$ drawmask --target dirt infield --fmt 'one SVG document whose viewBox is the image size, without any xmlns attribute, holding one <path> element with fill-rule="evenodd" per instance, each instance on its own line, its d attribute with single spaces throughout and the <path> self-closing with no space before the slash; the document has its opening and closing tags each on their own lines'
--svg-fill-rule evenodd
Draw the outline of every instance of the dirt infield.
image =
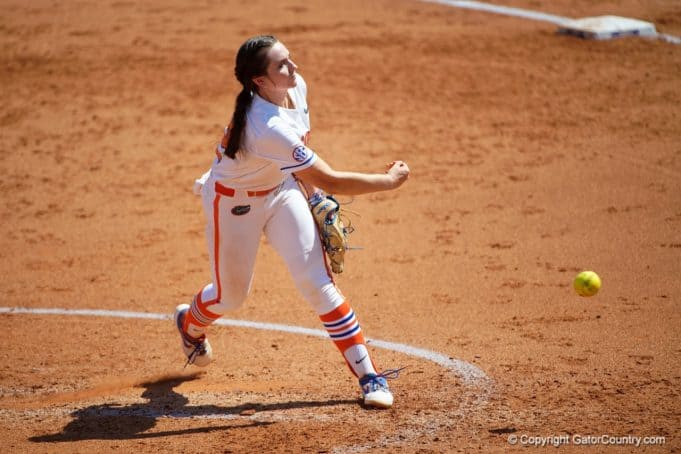
<svg viewBox="0 0 681 454">
<path fill-rule="evenodd" d="M 171 320 L 0 313 L 0 326 L 8 341 L 0 354 L 0 446 L 3 452 L 457 452 L 501 452 L 543 442 L 582 452 L 579 436 L 610 436 L 593 442 L 589 451 L 681 452 L 681 110 L 681 46 L 641 38 L 594 42 L 556 34 L 553 25 L 409 0 L 341 1 L 147 1 L 57 2 L 4 0 L 0 8 L 0 77 L 1 308 L 102 309 L 166 315 L 209 280 L 200 201 L 191 192 L 192 183 L 211 163 L 213 146 L 232 110 L 237 87 L 232 75 L 234 52 L 248 35 L 273 32 L 288 46 L 308 83 L 313 148 L 335 167 L 376 172 L 396 157 L 410 163 L 412 178 L 401 190 L 355 198 L 353 243 L 365 249 L 350 252 L 339 286 L 350 300 L 368 337 L 425 349 L 479 369 L 486 376 L 466 380 L 460 370 L 397 351 L 371 348 L 380 368 L 408 366 L 392 385 L 397 404 L 387 412 L 362 409 L 356 383 L 330 340 L 288 333 L 217 325 L 210 334 L 217 361 L 204 371 L 186 370 Z M 245 306 L 229 318 L 321 329 L 319 321 L 295 289 L 281 260 L 264 241 L 257 260 L 254 289 Z M 613 14 L 653 21 L 662 32 L 681 36 L 681 7 L 674 1 L 507 0 L 496 3 L 574 17 Z M 579 298 L 570 287 L 573 277 L 583 269 L 594 269 L 603 279 L 603 290 L 593 298 Z M 625 437 L 665 437 L 636 449 Z"/>
</svg>

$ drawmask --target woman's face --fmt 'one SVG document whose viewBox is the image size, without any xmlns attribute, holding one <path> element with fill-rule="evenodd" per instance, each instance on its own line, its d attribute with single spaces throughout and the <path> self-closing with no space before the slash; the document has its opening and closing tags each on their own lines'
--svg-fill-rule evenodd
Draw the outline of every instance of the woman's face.
<svg viewBox="0 0 681 454">
<path fill-rule="evenodd" d="M 277 42 L 267 51 L 267 58 L 268 64 L 265 76 L 260 76 L 254 79 L 257 85 L 263 88 L 270 89 L 275 89 L 286 90 L 296 86 L 296 82 L 295 73 L 298 66 L 291 60 L 289 50 L 281 42 Z"/>
</svg>

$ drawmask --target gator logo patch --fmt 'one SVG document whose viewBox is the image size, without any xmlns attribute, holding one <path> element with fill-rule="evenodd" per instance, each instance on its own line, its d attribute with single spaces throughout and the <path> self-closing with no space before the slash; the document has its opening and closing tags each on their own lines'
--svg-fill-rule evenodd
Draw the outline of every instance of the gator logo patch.
<svg viewBox="0 0 681 454">
<path fill-rule="evenodd" d="M 231 213 L 236 216 L 239 216 L 247 214 L 250 211 L 251 207 L 250 205 L 244 205 L 240 206 L 236 206 L 232 208 Z"/>
</svg>

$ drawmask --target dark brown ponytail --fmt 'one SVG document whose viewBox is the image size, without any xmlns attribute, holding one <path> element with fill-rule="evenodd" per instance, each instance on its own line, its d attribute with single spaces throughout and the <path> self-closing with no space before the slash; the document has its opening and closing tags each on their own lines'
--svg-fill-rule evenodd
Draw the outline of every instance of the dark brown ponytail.
<svg viewBox="0 0 681 454">
<path fill-rule="evenodd" d="M 224 154 L 233 160 L 240 148 L 246 123 L 246 114 L 252 102 L 256 89 L 252 79 L 266 73 L 267 65 L 266 52 L 278 41 L 274 36 L 262 35 L 248 39 L 240 48 L 236 56 L 235 75 L 238 81 L 242 84 L 243 88 L 236 98 L 234 111 L 230 125 L 230 132 L 228 141 Z"/>
</svg>

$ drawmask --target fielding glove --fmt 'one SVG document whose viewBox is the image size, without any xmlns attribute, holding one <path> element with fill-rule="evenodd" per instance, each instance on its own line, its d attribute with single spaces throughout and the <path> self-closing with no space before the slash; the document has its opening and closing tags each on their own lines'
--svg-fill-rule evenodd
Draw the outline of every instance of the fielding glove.
<svg viewBox="0 0 681 454">
<path fill-rule="evenodd" d="M 340 216 L 340 205 L 331 195 L 323 196 L 316 192 L 310 199 L 311 210 L 319 230 L 323 245 L 331 265 L 332 271 L 337 274 L 342 273 L 344 268 L 344 258 L 345 252 L 348 248 L 348 236 L 353 230 L 345 227 Z"/>
</svg>

